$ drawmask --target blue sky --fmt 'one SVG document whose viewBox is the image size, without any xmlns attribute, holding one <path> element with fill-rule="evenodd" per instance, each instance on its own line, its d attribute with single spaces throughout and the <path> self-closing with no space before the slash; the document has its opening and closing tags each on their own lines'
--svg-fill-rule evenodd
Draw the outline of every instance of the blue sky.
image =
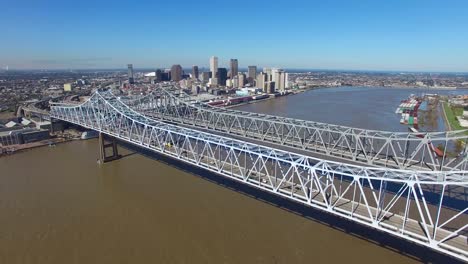
<svg viewBox="0 0 468 264">
<path fill-rule="evenodd" d="M 366 0 L 292 1 L 185 1 L 160 1 L 82 0 L 78 1 L 0 0 L 1 11 L 0 66 L 14 68 L 54 69 L 59 68 L 124 68 L 127 63 L 133 63 L 135 68 L 158 67 L 168 67 L 173 64 L 207 66 L 211 55 L 218 55 L 221 65 L 227 65 L 229 58 L 237 58 L 241 67 L 252 65 L 291 68 L 433 71 L 459 71 L 468 72 L 468 0 L 402 0 L 370 1 Z"/>
</svg>

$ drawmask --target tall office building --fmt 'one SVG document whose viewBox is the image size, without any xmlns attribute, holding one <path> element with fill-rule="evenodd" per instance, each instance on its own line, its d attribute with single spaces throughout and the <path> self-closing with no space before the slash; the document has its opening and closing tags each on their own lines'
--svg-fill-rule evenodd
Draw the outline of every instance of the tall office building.
<svg viewBox="0 0 468 264">
<path fill-rule="evenodd" d="M 216 56 L 212 56 L 210 59 L 210 70 L 212 74 L 212 78 L 216 76 L 217 75 L 218 67 L 218 58 Z"/>
<path fill-rule="evenodd" d="M 218 68 L 218 75 L 217 73 L 218 84 L 224 86 L 226 85 L 227 75 L 227 69 L 225 68 Z"/>
<path fill-rule="evenodd" d="M 194 79 L 198 79 L 199 75 L 199 71 L 198 66 L 194 65 L 193 67 L 192 65 L 192 78 Z"/>
<path fill-rule="evenodd" d="M 255 66 L 248 66 L 248 82 L 252 85 L 254 85 L 254 82 L 256 78 L 257 74 L 257 67 Z"/>
<path fill-rule="evenodd" d="M 133 64 L 128 64 L 128 80 L 130 84 L 133 84 L 134 83 L 134 79 Z"/>
<path fill-rule="evenodd" d="M 236 59 L 231 59 L 230 62 L 230 76 L 228 77 L 232 78 L 233 78 L 233 77 L 238 75 L 238 60 Z"/>
<path fill-rule="evenodd" d="M 210 84 L 212 86 L 217 86 L 218 84 L 217 76 L 218 68 L 218 59 L 216 56 L 212 56 L 210 59 L 210 69 L 211 73 Z"/>
<path fill-rule="evenodd" d="M 256 87 L 262 89 L 263 92 L 265 93 L 269 93 L 266 88 L 266 77 L 267 77 L 265 73 L 261 72 L 260 72 L 257 77 L 256 80 Z"/>
<path fill-rule="evenodd" d="M 155 82 L 159 82 L 163 81 L 163 77 L 162 75 L 163 73 L 161 69 L 157 69 L 155 75 Z"/>
<path fill-rule="evenodd" d="M 182 69 L 181 65 L 173 65 L 171 68 L 171 80 L 174 81 L 180 81 L 182 78 Z"/>
<path fill-rule="evenodd" d="M 272 81 L 272 69 L 270 68 L 264 68 L 263 71 L 266 75 L 267 80 L 265 81 L 269 82 Z"/>
<path fill-rule="evenodd" d="M 275 90 L 278 91 L 282 92 L 285 90 L 286 86 L 286 74 L 284 70 L 282 69 L 272 69 L 272 81 L 276 82 L 275 83 Z"/>
</svg>

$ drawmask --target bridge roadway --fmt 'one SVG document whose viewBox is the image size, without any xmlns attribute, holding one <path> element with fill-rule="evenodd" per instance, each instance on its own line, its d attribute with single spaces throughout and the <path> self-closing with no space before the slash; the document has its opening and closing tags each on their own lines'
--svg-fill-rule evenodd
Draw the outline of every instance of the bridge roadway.
<svg viewBox="0 0 468 264">
<path fill-rule="evenodd" d="M 289 152 L 173 125 L 149 118 L 133 110 L 109 93 L 97 92 L 87 101 L 77 106 L 52 105 L 51 117 L 83 126 L 191 164 L 255 187 L 333 214 L 431 248 L 462 260 L 468 261 L 468 248 L 466 234 L 468 223 L 466 201 L 461 209 L 452 210 L 445 207 L 447 186 L 467 187 L 468 183 L 463 172 L 427 171 L 412 171 L 358 166 L 314 158 L 295 153 Z M 426 201 L 427 188 L 439 193 L 440 201 L 432 205 Z M 398 186 L 398 192 L 389 191 L 389 185 Z"/>
<path fill-rule="evenodd" d="M 275 144 L 279 146 L 288 146 L 296 151 L 307 150 L 309 155 L 324 155 L 328 157 L 344 159 L 366 165 L 383 166 L 393 168 L 423 170 L 466 170 L 468 159 L 466 145 L 468 138 L 467 130 L 448 132 L 418 133 L 390 132 L 360 129 L 282 117 L 217 108 L 195 101 L 175 87 L 171 86 L 161 86 L 146 97 L 135 98 L 125 98 L 121 100 L 137 111 L 156 118 L 180 124 L 186 124 L 198 128 L 208 129 L 212 132 L 220 131 L 228 134 Z M 454 144 L 464 144 L 461 153 L 436 153 L 434 148 L 452 149 Z"/>
</svg>

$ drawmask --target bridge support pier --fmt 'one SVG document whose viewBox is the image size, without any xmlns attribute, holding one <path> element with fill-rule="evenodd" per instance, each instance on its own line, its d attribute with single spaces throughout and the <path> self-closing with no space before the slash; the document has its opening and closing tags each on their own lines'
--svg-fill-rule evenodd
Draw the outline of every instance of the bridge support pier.
<svg viewBox="0 0 468 264">
<path fill-rule="evenodd" d="M 98 162 L 102 164 L 111 161 L 118 159 L 122 156 L 118 154 L 118 152 L 117 143 L 115 138 L 112 137 L 108 138 L 106 143 L 106 137 L 103 133 L 99 133 L 99 158 Z M 111 149 L 111 155 L 107 155 L 107 149 Z"/>
</svg>

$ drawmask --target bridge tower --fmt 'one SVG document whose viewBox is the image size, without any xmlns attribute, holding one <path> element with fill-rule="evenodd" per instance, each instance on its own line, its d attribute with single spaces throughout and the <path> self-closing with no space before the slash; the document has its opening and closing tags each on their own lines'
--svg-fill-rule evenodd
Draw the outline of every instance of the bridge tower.
<svg viewBox="0 0 468 264">
<path fill-rule="evenodd" d="M 118 159 L 122 156 L 118 154 L 117 142 L 116 139 L 112 137 L 106 136 L 102 133 L 99 133 L 99 158 L 98 162 L 102 164 L 111 161 Z M 108 154 L 107 149 L 111 149 L 111 155 L 106 155 Z"/>
</svg>

